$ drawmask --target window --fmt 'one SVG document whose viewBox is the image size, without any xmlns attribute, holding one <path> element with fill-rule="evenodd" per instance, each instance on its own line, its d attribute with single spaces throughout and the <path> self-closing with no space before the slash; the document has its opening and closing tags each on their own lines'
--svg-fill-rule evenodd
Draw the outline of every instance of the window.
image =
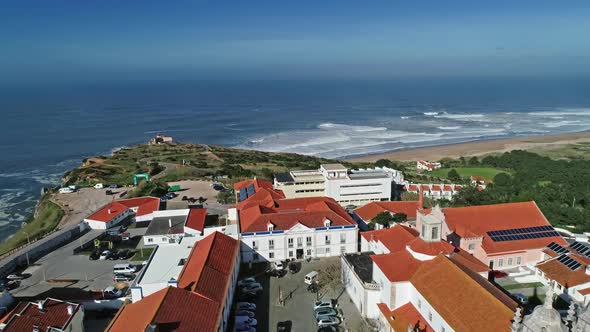
<svg viewBox="0 0 590 332">
<path fill-rule="evenodd" d="M 341 244 L 346 243 L 346 235 L 345 233 L 341 233 L 340 236 L 340 242 Z"/>
<path fill-rule="evenodd" d="M 422 305 L 421 299 L 418 299 L 417 306 L 419 310 L 421 307 L 421 303 Z"/>
<path fill-rule="evenodd" d="M 330 248 L 329 247 L 325 249 L 326 256 L 327 255 L 331 254 L 330 253 Z"/>
<path fill-rule="evenodd" d="M 474 243 L 470 243 L 468 246 L 468 250 L 471 251 L 475 250 L 475 245 Z"/>
<path fill-rule="evenodd" d="M 431 321 L 432 321 L 432 312 L 429 312 L 428 315 L 428 320 Z"/>
<path fill-rule="evenodd" d="M 268 240 L 269 249 L 272 249 L 270 250 L 274 249 L 274 240 L 270 239 L 272 240 Z"/>
<path fill-rule="evenodd" d="M 513 262 L 513 258 L 511 257 L 509 258 L 508 259 L 508 266 L 512 266 Z"/>
<path fill-rule="evenodd" d="M 446 332 L 446 329 L 443 327 L 441 327 L 441 332 Z"/>
<path fill-rule="evenodd" d="M 169 241 L 168 240 L 168 238 L 166 237 L 162 237 L 162 241 L 165 242 Z"/>
<path fill-rule="evenodd" d="M 274 229 L 274 225 L 270 224 L 268 224 L 268 231 L 272 232 Z"/>
<path fill-rule="evenodd" d="M 341 254 L 345 254 L 346 252 L 346 248 L 345 246 L 341 246 L 340 248 L 340 252 Z"/>
<path fill-rule="evenodd" d="M 303 246 L 302 237 L 298 237 L 297 240 L 297 247 L 301 247 Z"/>
<path fill-rule="evenodd" d="M 294 244 L 293 238 L 289 238 L 288 241 L 288 248 L 293 248 L 293 244 Z"/>
<path fill-rule="evenodd" d="M 331 221 L 328 219 L 327 218 L 324 222 L 324 226 L 326 227 L 330 227 Z"/>
<path fill-rule="evenodd" d="M 325 244 L 328 245 L 331 243 L 330 239 L 330 235 L 326 235 L 325 238 Z"/>
<path fill-rule="evenodd" d="M 431 238 L 432 240 L 440 238 L 439 237 L 438 227 L 433 227 L 431 233 Z"/>
<path fill-rule="evenodd" d="M 421 232 L 422 236 L 425 236 L 426 230 L 426 228 L 424 224 L 422 226 L 422 231 Z"/>
<path fill-rule="evenodd" d="M 311 251 L 312 253 L 311 249 L 307 249 L 307 253 L 306 254 L 307 256 L 311 256 Z"/>
<path fill-rule="evenodd" d="M 152 243 L 153 242 L 153 238 L 148 238 L 148 243 Z"/>
<path fill-rule="evenodd" d="M 310 237 L 306 237 L 306 245 L 308 246 L 312 246 L 312 238 Z"/>
<path fill-rule="evenodd" d="M 252 247 L 254 250 L 258 249 L 257 242 L 256 241 L 252 241 Z"/>
<path fill-rule="evenodd" d="M 503 265 L 503 258 L 499 258 L 498 261 L 498 267 L 502 267 Z"/>
<path fill-rule="evenodd" d="M 289 251 L 288 253 L 288 257 L 293 257 L 293 251 Z"/>
<path fill-rule="evenodd" d="M 274 252 L 269 252 L 269 258 L 272 259 L 274 258 Z"/>
<path fill-rule="evenodd" d="M 521 256 L 518 256 L 516 262 L 517 265 L 521 265 L 522 261 L 521 263 Z"/>
</svg>

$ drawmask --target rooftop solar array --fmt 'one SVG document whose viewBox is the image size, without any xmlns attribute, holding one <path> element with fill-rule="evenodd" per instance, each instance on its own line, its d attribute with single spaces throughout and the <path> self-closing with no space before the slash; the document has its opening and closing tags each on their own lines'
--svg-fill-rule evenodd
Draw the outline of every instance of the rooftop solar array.
<svg viewBox="0 0 590 332">
<path fill-rule="evenodd" d="M 581 263 L 580 263 L 568 256 L 564 254 L 563 254 L 559 256 L 558 261 L 563 264 L 567 267 L 572 270 L 575 270 L 581 266 Z"/>
<path fill-rule="evenodd" d="M 241 189 L 240 188 L 239 195 L 239 202 L 246 200 L 249 197 L 255 194 L 255 188 L 253 184 L 248 185 L 248 186 Z"/>
<path fill-rule="evenodd" d="M 559 233 L 555 231 L 552 226 L 546 225 L 548 226 L 540 226 L 521 228 L 491 231 L 486 232 L 494 242 L 509 241 L 531 239 L 550 237 L 559 236 Z"/>
<path fill-rule="evenodd" d="M 569 250 L 560 245 L 555 243 L 556 242 L 551 242 L 547 247 L 555 252 L 559 254 L 562 254 L 569 253 Z"/>
<path fill-rule="evenodd" d="M 585 256 L 590 258 L 590 247 L 579 242 L 575 242 L 569 246 L 573 249 L 575 250 L 581 254 L 585 255 Z"/>
</svg>

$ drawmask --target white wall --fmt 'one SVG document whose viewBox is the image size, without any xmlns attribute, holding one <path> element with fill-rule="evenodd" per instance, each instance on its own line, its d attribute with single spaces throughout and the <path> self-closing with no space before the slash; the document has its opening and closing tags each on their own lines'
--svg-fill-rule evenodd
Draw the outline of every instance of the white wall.
<svg viewBox="0 0 590 332">
<path fill-rule="evenodd" d="M 341 256 L 341 279 L 349 296 L 360 313 L 362 317 L 377 319 L 379 315 L 379 310 L 376 304 L 377 304 L 380 296 L 380 290 L 365 287 L 362 281 L 357 276 L 353 269 L 353 267 L 349 265 L 344 256 Z"/>
<path fill-rule="evenodd" d="M 444 332 L 455 331 L 426 300 L 416 289 L 413 285 L 409 284 L 409 289 L 411 296 L 411 301 L 414 306 L 420 313 L 431 327 L 436 331 L 442 331 L 444 327 Z"/>
<path fill-rule="evenodd" d="M 101 229 L 103 230 L 112 227 L 116 225 L 122 221 L 127 217 L 132 214 L 131 210 L 127 209 L 117 215 L 108 222 L 104 222 L 96 220 L 88 219 L 84 219 L 84 222 L 86 222 L 90 228 L 95 229 Z"/>
<path fill-rule="evenodd" d="M 344 247 L 344 253 L 352 253 L 357 252 L 358 228 L 322 230 L 309 229 L 301 225 L 296 225 L 292 230 L 277 234 L 249 235 L 240 235 L 241 244 L 242 260 L 246 262 L 252 261 L 255 253 L 259 254 L 259 260 L 264 261 L 271 261 L 284 260 L 288 258 L 296 258 L 297 253 L 297 249 L 303 249 L 303 257 L 324 257 L 337 256 L 342 253 L 341 248 Z M 274 249 L 270 249 L 269 244 L 269 240 L 274 240 Z M 330 238 L 330 244 L 325 244 L 325 237 L 327 234 Z M 311 245 L 307 246 L 307 238 L 311 237 Z M 289 248 L 289 239 L 293 239 L 293 246 Z M 341 243 L 341 234 L 344 234 L 345 243 Z M 297 245 L 299 237 L 301 240 L 301 246 Z M 254 249 L 253 241 L 257 242 Z M 271 253 L 275 254 L 271 259 Z M 288 255 L 291 251 L 292 256 Z"/>
</svg>

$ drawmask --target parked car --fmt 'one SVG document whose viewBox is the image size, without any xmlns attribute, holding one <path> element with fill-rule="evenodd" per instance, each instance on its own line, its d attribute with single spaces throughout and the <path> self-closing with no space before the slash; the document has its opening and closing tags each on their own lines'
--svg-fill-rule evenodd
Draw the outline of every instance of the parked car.
<svg viewBox="0 0 590 332">
<path fill-rule="evenodd" d="M 522 304 L 527 304 L 528 302 L 528 296 L 525 295 L 521 293 L 517 293 L 513 294 L 513 296 L 516 300 Z"/>
<path fill-rule="evenodd" d="M 132 281 L 135 277 L 135 275 L 131 274 L 115 274 L 113 278 L 114 283 L 115 282 L 126 281 Z"/>
<path fill-rule="evenodd" d="M 116 260 L 118 259 L 119 251 L 117 250 L 115 250 L 110 253 L 112 254 L 108 256 L 107 259 L 110 260 Z"/>
<path fill-rule="evenodd" d="M 15 274 L 11 274 L 6 277 L 7 280 L 15 281 L 19 281 L 25 279 L 25 276 L 21 274 L 17 273 Z"/>
<path fill-rule="evenodd" d="M 117 254 L 117 259 L 122 260 L 128 259 L 130 256 L 130 250 L 126 249 L 122 250 L 120 250 Z"/>
<path fill-rule="evenodd" d="M 256 305 L 252 303 L 248 302 L 238 302 L 236 305 L 236 310 L 244 310 L 255 311 L 256 309 Z"/>
<path fill-rule="evenodd" d="M 255 318 L 255 313 L 251 311 L 245 310 L 239 310 L 241 311 L 237 311 L 235 315 L 238 316 L 248 316 L 250 318 Z"/>
<path fill-rule="evenodd" d="M 334 309 L 325 307 L 327 308 L 321 308 L 315 311 L 315 316 L 318 320 L 324 316 L 338 316 L 338 312 Z"/>
<path fill-rule="evenodd" d="M 124 295 L 123 291 L 112 286 L 109 286 L 103 290 L 104 297 L 107 298 L 116 298 L 120 297 Z"/>
<path fill-rule="evenodd" d="M 332 300 L 323 300 L 319 301 L 316 301 L 314 305 L 314 311 L 315 311 L 322 308 L 335 308 L 334 304 L 333 304 Z"/>
<path fill-rule="evenodd" d="M 301 263 L 297 262 L 290 262 L 288 266 L 289 272 L 293 274 L 294 274 L 300 271 L 301 267 Z"/>
<path fill-rule="evenodd" d="M 286 321 L 278 322 L 277 325 L 277 332 L 290 332 L 292 329 L 292 325 L 293 325 L 292 321 L 288 320 L 290 321 Z"/>
<path fill-rule="evenodd" d="M 106 190 L 105 193 L 107 195 L 112 195 L 113 194 L 112 190 Z"/>
<path fill-rule="evenodd" d="M 243 291 L 238 294 L 238 300 L 241 301 L 252 302 L 257 300 L 257 294 L 254 292 L 245 292 Z"/>
<path fill-rule="evenodd" d="M 338 317 L 330 316 L 326 316 L 317 321 L 318 327 L 329 326 L 336 326 L 340 324 L 340 320 Z"/>
<path fill-rule="evenodd" d="M 114 226 L 116 227 L 108 228 L 106 232 L 108 235 L 117 236 L 123 233 L 124 229 L 122 226 Z"/>
<path fill-rule="evenodd" d="M 9 290 L 17 288 L 19 285 L 20 287 L 20 280 L 0 280 L 0 291 Z"/>
<path fill-rule="evenodd" d="M 112 254 L 112 252 L 108 250 L 106 250 L 102 252 L 99 257 L 99 260 L 107 260 Z"/>
<path fill-rule="evenodd" d="M 241 287 L 241 291 L 247 293 L 258 293 L 263 291 L 263 288 L 261 284 L 256 282 L 254 283 L 250 283 L 245 285 Z"/>
<path fill-rule="evenodd" d="M 89 256 L 89 260 L 98 260 L 100 258 L 101 254 L 100 250 L 96 249 L 97 250 L 93 250 Z"/>
<path fill-rule="evenodd" d="M 338 328 L 335 326 L 323 326 L 318 328 L 318 332 L 338 332 Z"/>
<path fill-rule="evenodd" d="M 273 263 L 273 268 L 276 270 L 283 270 L 284 268 L 284 266 L 282 262 L 280 261 L 276 261 L 274 262 Z"/>
<path fill-rule="evenodd" d="M 272 277 L 276 277 L 280 278 L 286 275 L 287 271 L 283 270 L 276 270 L 272 268 L 269 269 L 265 271 L 265 273 L 268 276 Z"/>
<path fill-rule="evenodd" d="M 122 241 L 126 241 L 130 240 L 131 236 L 130 238 L 130 234 L 129 232 L 125 232 L 121 234 L 121 239 Z"/>
<path fill-rule="evenodd" d="M 236 326 L 234 330 L 236 332 L 256 332 L 256 330 L 255 328 L 250 326 L 247 324 L 242 324 L 237 326 Z"/>
<path fill-rule="evenodd" d="M 104 187 L 105 186 L 101 183 L 98 183 L 94 185 L 94 188 L 97 189 L 103 189 Z"/>
<path fill-rule="evenodd" d="M 248 284 L 257 283 L 256 279 L 252 277 L 247 277 L 249 278 L 246 278 L 239 280 L 237 284 L 239 286 L 237 287 L 242 287 Z"/>
<path fill-rule="evenodd" d="M 235 324 L 238 325 L 242 325 L 246 324 L 252 327 L 256 327 L 257 325 L 257 320 L 253 318 L 250 318 L 246 316 L 236 316 L 235 319 Z"/>
<path fill-rule="evenodd" d="M 116 184 L 111 184 L 110 186 L 109 184 L 109 189 L 117 189 L 119 186 Z"/>
</svg>

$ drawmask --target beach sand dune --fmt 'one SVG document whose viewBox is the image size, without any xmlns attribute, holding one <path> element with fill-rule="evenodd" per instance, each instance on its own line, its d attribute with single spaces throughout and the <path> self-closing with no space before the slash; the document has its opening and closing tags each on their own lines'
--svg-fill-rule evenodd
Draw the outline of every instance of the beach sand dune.
<svg viewBox="0 0 590 332">
<path fill-rule="evenodd" d="M 521 137 L 452 144 L 418 148 L 365 156 L 352 159 L 351 161 L 362 162 L 373 162 L 380 159 L 401 160 L 409 161 L 424 160 L 439 160 L 443 158 L 458 158 L 462 156 L 478 156 L 493 153 L 498 153 L 516 150 L 523 150 L 545 148 L 553 148 L 579 142 L 590 141 L 590 131 L 583 132 L 536 136 Z"/>
</svg>

